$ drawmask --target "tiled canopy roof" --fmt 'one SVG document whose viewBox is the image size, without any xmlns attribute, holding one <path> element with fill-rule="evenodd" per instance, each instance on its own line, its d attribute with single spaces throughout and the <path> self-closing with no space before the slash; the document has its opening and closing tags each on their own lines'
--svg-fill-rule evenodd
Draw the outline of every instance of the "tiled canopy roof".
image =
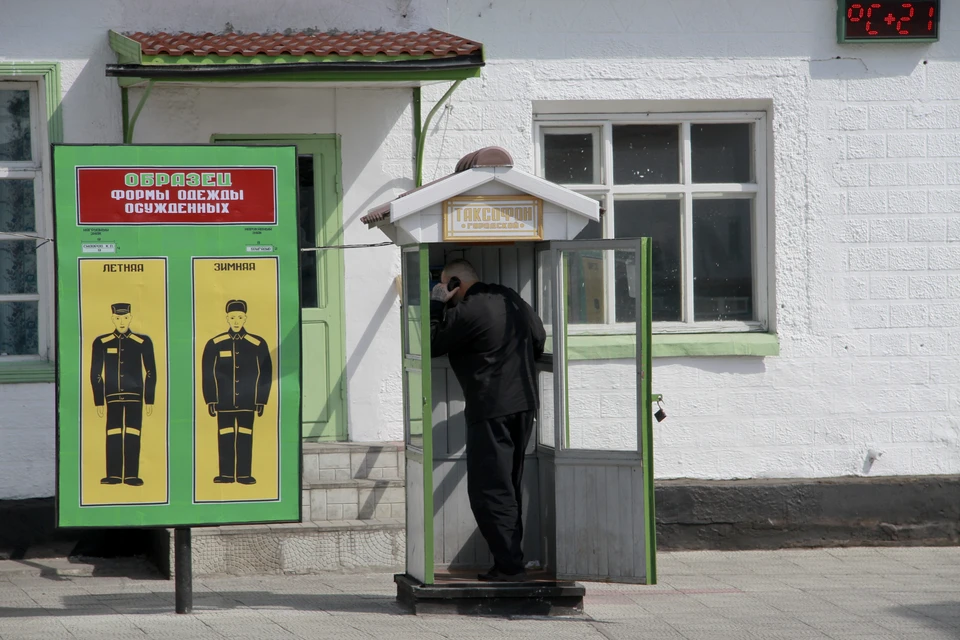
<svg viewBox="0 0 960 640">
<path fill-rule="evenodd" d="M 272 56 L 290 55 L 343 56 L 359 55 L 372 57 L 376 55 L 399 56 L 403 55 L 447 57 L 466 56 L 478 53 L 483 48 L 480 43 L 437 30 L 432 29 L 422 33 L 411 32 L 405 33 L 384 32 L 344 33 L 335 34 L 319 33 L 311 34 L 301 33 L 286 35 L 281 33 L 267 34 L 207 33 L 203 34 L 133 33 L 126 36 L 139 43 L 144 55 L 246 56 L 251 57 L 259 55 Z"/>
</svg>

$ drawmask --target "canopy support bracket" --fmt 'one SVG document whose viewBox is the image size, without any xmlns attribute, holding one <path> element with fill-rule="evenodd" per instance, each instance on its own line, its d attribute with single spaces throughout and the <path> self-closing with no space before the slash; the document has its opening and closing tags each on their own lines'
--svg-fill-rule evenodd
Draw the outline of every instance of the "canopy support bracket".
<svg viewBox="0 0 960 640">
<path fill-rule="evenodd" d="M 121 101 L 123 125 L 123 140 L 124 144 L 131 144 L 133 139 L 135 126 L 137 121 L 144 106 L 151 93 L 155 83 L 155 79 L 150 79 L 144 91 L 132 116 L 129 116 L 129 106 L 128 89 L 125 87 L 121 88 Z"/>
<path fill-rule="evenodd" d="M 417 141 L 416 168 L 416 187 L 422 186 L 423 182 L 423 172 L 424 150 L 427 137 L 431 121 L 436 113 L 461 84 L 463 80 L 459 79 L 454 82 L 452 86 L 448 89 L 430 111 L 422 127 L 418 127 L 418 122 L 414 124 Z M 419 102 L 419 92 L 415 94 L 414 103 L 415 119 L 418 121 L 420 109 Z"/>
</svg>

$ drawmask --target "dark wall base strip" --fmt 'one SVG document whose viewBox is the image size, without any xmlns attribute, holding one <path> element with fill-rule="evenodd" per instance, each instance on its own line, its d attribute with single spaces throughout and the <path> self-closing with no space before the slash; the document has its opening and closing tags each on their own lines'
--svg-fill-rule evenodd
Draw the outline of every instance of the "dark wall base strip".
<svg viewBox="0 0 960 640">
<path fill-rule="evenodd" d="M 720 481 L 679 480 L 658 482 L 656 487 L 658 548 L 662 550 L 706 549 L 723 550 L 882 545 L 897 546 L 920 545 L 952 545 L 960 543 L 960 476 L 902 476 L 886 478 L 838 478 L 818 480 L 766 480 Z"/>
</svg>

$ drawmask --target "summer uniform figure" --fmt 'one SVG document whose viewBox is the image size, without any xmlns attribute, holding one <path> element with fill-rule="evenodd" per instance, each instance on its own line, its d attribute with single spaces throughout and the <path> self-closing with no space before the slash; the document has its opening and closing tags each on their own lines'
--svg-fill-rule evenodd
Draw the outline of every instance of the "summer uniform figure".
<svg viewBox="0 0 960 640">
<path fill-rule="evenodd" d="M 132 318 L 130 303 L 114 303 L 111 307 L 114 332 L 95 338 L 92 348 L 92 360 L 90 376 L 98 416 L 103 417 L 106 412 L 106 476 L 101 480 L 102 484 L 126 484 L 132 486 L 142 486 L 144 481 L 139 477 L 139 460 L 144 404 L 147 416 L 152 415 L 157 381 L 157 372 L 153 343 L 147 335 L 133 333 L 129 328 Z"/>
</svg>

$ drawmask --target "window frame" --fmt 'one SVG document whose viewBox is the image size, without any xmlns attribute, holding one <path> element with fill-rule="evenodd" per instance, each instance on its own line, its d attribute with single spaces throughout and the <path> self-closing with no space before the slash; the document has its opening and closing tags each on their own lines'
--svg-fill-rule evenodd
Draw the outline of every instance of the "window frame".
<svg viewBox="0 0 960 640">
<path fill-rule="evenodd" d="M 537 176 L 544 176 L 544 135 L 570 129 L 570 133 L 582 133 L 591 129 L 599 133 L 601 151 L 598 184 L 563 185 L 585 195 L 600 198 L 602 209 L 613 214 L 601 216 L 602 238 L 614 238 L 615 200 L 681 198 L 681 310 L 683 321 L 653 322 L 654 332 L 662 334 L 772 332 L 770 307 L 773 297 L 770 291 L 772 261 L 769 252 L 770 215 L 773 210 L 768 183 L 769 167 L 768 115 L 766 111 L 731 110 L 727 111 L 686 111 L 627 113 L 562 113 L 534 114 L 534 171 Z M 755 319 L 750 321 L 694 321 L 693 263 L 693 199 L 708 197 L 712 199 L 747 198 L 754 202 L 751 224 L 751 249 Z M 650 124 L 679 126 L 680 184 L 614 185 L 613 148 L 613 127 L 620 125 L 646 125 Z M 729 124 L 752 123 L 752 172 L 755 183 L 692 183 L 691 124 Z M 631 323 L 610 323 L 586 327 L 571 327 L 572 333 L 605 335 L 630 333 L 635 326 Z M 606 318 L 615 318 L 615 284 L 612 264 L 604 264 Z"/>
<path fill-rule="evenodd" d="M 46 110 L 47 100 L 45 79 L 40 76 L 29 75 L 13 78 L 0 75 L 0 90 L 29 90 L 30 100 L 31 161 L 0 161 L 0 179 L 32 179 L 34 188 L 34 232 L 0 232 L 0 241 L 20 241 L 36 237 L 37 292 L 32 294 L 0 294 L 0 302 L 37 302 L 37 354 L 0 355 L 0 364 L 53 361 L 54 339 L 53 332 L 55 327 L 53 300 L 54 283 L 53 244 L 43 239 L 51 237 L 53 227 L 51 194 L 48 155 L 50 140 Z"/>
</svg>

